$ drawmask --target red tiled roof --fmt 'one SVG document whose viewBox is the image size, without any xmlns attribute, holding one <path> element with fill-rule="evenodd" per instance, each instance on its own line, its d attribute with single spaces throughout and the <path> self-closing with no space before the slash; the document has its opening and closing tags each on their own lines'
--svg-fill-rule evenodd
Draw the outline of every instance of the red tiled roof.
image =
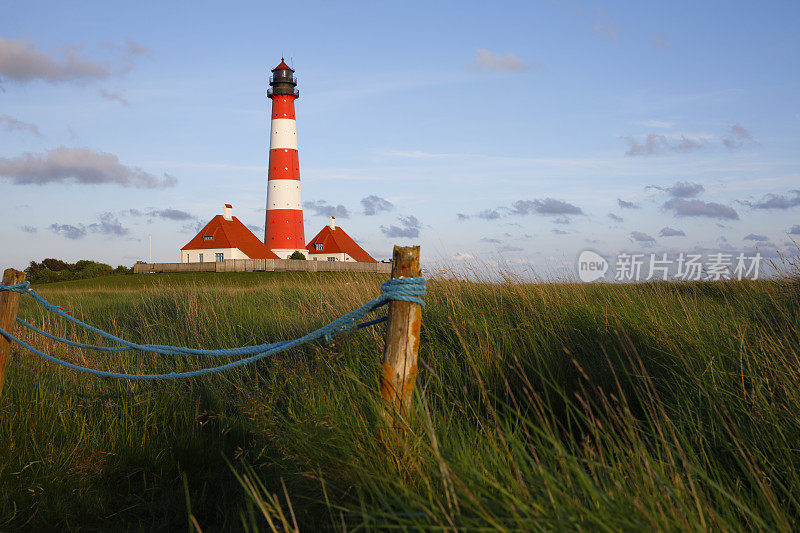
<svg viewBox="0 0 800 533">
<path fill-rule="evenodd" d="M 286 64 L 283 58 L 282 57 L 281 63 L 276 67 L 272 70 L 289 70 L 293 71 L 293 69 Z"/>
<path fill-rule="evenodd" d="M 327 224 L 308 244 L 306 248 L 309 254 L 348 253 L 356 262 L 371 262 L 373 263 L 378 262 L 364 250 L 340 227 L 333 229 Z M 323 246 L 323 251 L 317 251 L 314 245 L 322 242 Z"/>
<path fill-rule="evenodd" d="M 251 259 L 278 259 L 277 255 L 270 251 L 265 244 L 261 241 L 245 226 L 235 217 L 228 221 L 221 215 L 216 215 L 197 235 L 180 250 L 195 250 L 219 248 L 237 248 Z M 213 236 L 211 240 L 204 240 L 203 236 Z"/>
</svg>

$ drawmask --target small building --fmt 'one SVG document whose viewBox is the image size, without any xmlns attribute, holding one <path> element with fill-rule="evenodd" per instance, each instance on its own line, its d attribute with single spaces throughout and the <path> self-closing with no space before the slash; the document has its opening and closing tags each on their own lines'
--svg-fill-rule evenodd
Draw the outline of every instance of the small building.
<svg viewBox="0 0 800 533">
<path fill-rule="evenodd" d="M 216 262 L 231 259 L 275 259 L 279 258 L 240 221 L 232 215 L 232 204 L 225 204 L 223 215 L 217 215 L 191 240 L 181 250 L 181 263 Z"/>
<path fill-rule="evenodd" d="M 308 244 L 306 248 L 309 260 L 320 261 L 331 261 L 364 262 L 376 263 L 377 261 L 364 250 L 341 228 L 335 226 L 335 217 L 330 217 L 330 223 L 323 228 Z"/>
</svg>

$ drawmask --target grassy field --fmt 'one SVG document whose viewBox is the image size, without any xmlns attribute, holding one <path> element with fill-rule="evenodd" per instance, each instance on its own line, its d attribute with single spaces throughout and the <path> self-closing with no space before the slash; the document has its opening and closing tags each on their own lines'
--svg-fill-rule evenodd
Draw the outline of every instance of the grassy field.
<svg viewBox="0 0 800 533">
<path fill-rule="evenodd" d="M 796 274 L 780 279 L 752 282 L 607 285 L 441 282 L 431 281 L 423 321 L 420 376 L 410 428 L 404 442 L 379 437 L 376 402 L 378 370 L 383 345 L 381 325 L 338 339 L 332 346 L 314 345 L 225 373 L 178 382 L 134 382 L 103 380 L 62 369 L 14 349 L 0 403 L 0 530 L 188 530 L 217 531 L 302 529 L 591 530 L 798 530 L 800 523 L 800 290 Z M 40 286 L 41 295 L 89 322 L 132 340 L 213 348 L 235 346 L 296 337 L 378 295 L 381 277 L 334 274 L 210 274 L 118 276 Z M 60 348 L 28 336 L 47 351 L 96 368 L 148 373 L 196 368 L 220 361 L 130 353 L 100 354 Z M 47 329 L 82 341 L 90 338 L 46 316 L 26 297 L 19 315 Z"/>
</svg>

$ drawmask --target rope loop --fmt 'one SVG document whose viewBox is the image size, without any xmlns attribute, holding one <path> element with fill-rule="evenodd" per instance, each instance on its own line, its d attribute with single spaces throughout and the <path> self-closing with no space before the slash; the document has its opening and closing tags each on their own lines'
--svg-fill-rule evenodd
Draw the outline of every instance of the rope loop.
<svg viewBox="0 0 800 533">
<path fill-rule="evenodd" d="M 419 304 L 424 307 L 426 303 L 418 296 L 424 296 L 426 293 L 426 280 L 421 277 L 401 277 L 390 279 L 383 283 L 381 288 L 388 299 L 398 301 L 405 301 Z"/>
<path fill-rule="evenodd" d="M 6 291 L 9 292 L 15 292 L 23 294 L 30 292 L 30 282 L 26 281 L 18 284 L 9 285 L 5 285 L 0 282 L 0 292 Z"/>
</svg>

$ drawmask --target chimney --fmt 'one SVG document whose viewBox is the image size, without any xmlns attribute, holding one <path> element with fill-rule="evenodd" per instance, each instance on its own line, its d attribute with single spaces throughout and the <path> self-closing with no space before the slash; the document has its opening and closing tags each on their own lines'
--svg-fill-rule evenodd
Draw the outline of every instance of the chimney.
<svg viewBox="0 0 800 533">
<path fill-rule="evenodd" d="M 225 204 L 224 209 L 223 218 L 228 221 L 232 220 L 232 205 L 230 204 Z"/>
<path fill-rule="evenodd" d="M 335 217 L 331 216 L 330 218 L 330 222 L 329 224 L 331 229 L 334 230 L 336 229 L 335 222 Z"/>
</svg>

